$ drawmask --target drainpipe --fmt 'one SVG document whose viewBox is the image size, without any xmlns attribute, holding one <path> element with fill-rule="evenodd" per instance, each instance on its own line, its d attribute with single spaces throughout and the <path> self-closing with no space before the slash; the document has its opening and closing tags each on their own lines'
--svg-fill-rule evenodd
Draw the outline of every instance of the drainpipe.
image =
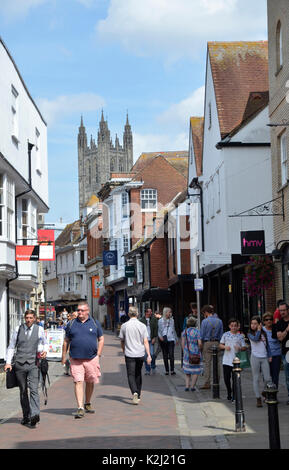
<svg viewBox="0 0 289 470">
<path fill-rule="evenodd" d="M 18 212 L 17 208 L 18 204 L 18 199 L 32 190 L 31 162 L 31 152 L 34 145 L 28 142 L 28 185 L 29 189 L 15 196 L 15 245 L 16 247 L 18 238 L 17 233 L 17 226 Z M 10 283 L 15 280 L 19 278 L 18 263 L 16 260 L 16 252 L 15 255 L 15 274 L 14 278 L 6 280 L 6 300 L 7 306 L 6 304 L 7 320 L 7 345 L 9 345 L 10 337 L 10 304 L 9 306 L 10 300 Z"/>
</svg>

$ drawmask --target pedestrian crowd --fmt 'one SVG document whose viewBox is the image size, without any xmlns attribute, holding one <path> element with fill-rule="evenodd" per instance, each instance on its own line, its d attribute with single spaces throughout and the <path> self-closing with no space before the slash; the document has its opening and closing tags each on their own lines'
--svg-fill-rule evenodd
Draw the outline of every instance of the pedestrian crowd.
<svg viewBox="0 0 289 470">
<path fill-rule="evenodd" d="M 256 399 L 256 407 L 262 407 L 262 396 L 265 392 L 260 392 L 260 377 L 265 383 L 272 383 L 278 388 L 280 370 L 282 361 L 289 401 L 289 307 L 285 301 L 280 300 L 274 313 L 266 312 L 261 316 L 253 316 L 250 320 L 250 327 L 246 337 L 240 330 L 240 322 L 232 317 L 228 322 L 228 329 L 224 332 L 223 322 L 218 316 L 212 305 L 204 305 L 199 312 L 196 303 L 190 303 L 190 311 L 184 320 L 180 340 L 182 354 L 181 363 L 185 381 L 184 390 L 195 392 L 199 376 L 203 376 L 204 382 L 199 390 L 207 390 L 211 389 L 212 348 L 224 354 L 218 354 L 219 377 L 222 362 L 223 376 L 228 400 L 234 401 L 233 362 L 237 355 L 251 366 L 253 389 Z M 145 375 L 156 375 L 156 358 L 162 352 L 165 375 L 175 375 L 175 346 L 179 344 L 172 308 L 165 306 L 161 312 L 153 312 L 151 308 L 145 309 L 144 316 L 140 317 L 137 307 L 130 306 L 127 313 L 123 311 L 120 317 L 121 326 L 119 332 L 119 337 L 125 361 L 128 382 L 132 397 L 132 403 L 138 405 L 141 399 L 142 385 L 142 369 L 145 364 Z M 84 301 L 79 303 L 77 311 L 69 313 L 64 311 L 58 326 L 64 329 L 64 341 L 62 351 L 62 362 L 66 375 L 72 375 L 77 409 L 74 413 L 75 418 L 83 418 L 85 414 L 95 412 L 91 403 L 94 385 L 98 383 L 101 375 L 100 359 L 104 345 L 103 331 L 100 323 L 91 316 L 88 303 Z M 20 392 L 20 399 L 23 415 L 21 424 L 35 427 L 40 420 L 39 379 L 39 361 L 45 360 L 48 350 L 48 344 L 43 326 L 33 310 L 26 310 L 23 324 L 13 330 L 7 352 L 4 370 L 8 372 L 14 368 Z"/>
</svg>

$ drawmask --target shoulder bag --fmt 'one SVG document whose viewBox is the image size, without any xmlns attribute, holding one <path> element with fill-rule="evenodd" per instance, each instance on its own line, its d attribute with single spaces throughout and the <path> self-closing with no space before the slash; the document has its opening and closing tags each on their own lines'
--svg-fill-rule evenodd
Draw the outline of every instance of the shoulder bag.
<svg viewBox="0 0 289 470">
<path fill-rule="evenodd" d="M 200 364 L 200 354 L 191 354 L 189 348 L 188 338 L 187 333 L 187 328 L 185 333 L 186 335 L 186 339 L 188 351 L 189 357 L 189 364 L 193 365 L 197 365 Z"/>
</svg>

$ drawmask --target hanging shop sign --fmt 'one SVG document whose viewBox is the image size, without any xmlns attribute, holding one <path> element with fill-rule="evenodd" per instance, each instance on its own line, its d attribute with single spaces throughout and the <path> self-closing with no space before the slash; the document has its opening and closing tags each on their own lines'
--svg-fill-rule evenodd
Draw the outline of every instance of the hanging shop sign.
<svg viewBox="0 0 289 470">
<path fill-rule="evenodd" d="M 103 251 L 103 265 L 106 266 L 113 265 L 117 265 L 117 250 L 105 250 L 107 251 Z"/>
<path fill-rule="evenodd" d="M 241 254 L 244 255 L 261 255 L 265 254 L 265 234 L 264 230 L 259 230 L 261 231 L 242 231 L 241 234 Z"/>
<path fill-rule="evenodd" d="M 42 230 L 38 230 L 38 234 L 39 254 L 39 260 L 44 261 L 51 261 L 55 260 L 55 239 L 54 230 L 50 230 L 40 229 Z"/>
<path fill-rule="evenodd" d="M 39 259 L 39 246 L 37 245 L 16 245 L 16 261 L 38 261 Z"/>
<path fill-rule="evenodd" d="M 135 276 L 135 268 L 136 267 L 127 265 L 126 267 L 125 265 L 125 277 L 130 278 L 134 278 Z"/>
<path fill-rule="evenodd" d="M 94 276 L 91 278 L 92 282 L 92 294 L 93 298 L 99 298 L 100 296 L 100 288 L 103 287 L 103 283 L 100 279 L 99 275 L 95 276 Z"/>
</svg>

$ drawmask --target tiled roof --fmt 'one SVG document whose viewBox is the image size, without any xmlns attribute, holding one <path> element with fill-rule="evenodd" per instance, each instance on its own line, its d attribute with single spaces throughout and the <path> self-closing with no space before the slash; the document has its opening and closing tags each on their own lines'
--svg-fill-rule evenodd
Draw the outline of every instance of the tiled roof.
<svg viewBox="0 0 289 470">
<path fill-rule="evenodd" d="M 55 242 L 55 245 L 59 247 L 64 247 L 71 244 L 75 243 L 79 240 L 81 236 L 80 225 L 80 220 L 78 220 L 70 224 L 68 224 L 61 233 L 58 237 Z M 71 234 L 72 232 L 72 236 L 71 238 Z"/>
<path fill-rule="evenodd" d="M 190 123 L 192 135 L 194 150 L 195 157 L 195 161 L 197 176 L 201 176 L 202 172 L 202 166 L 203 146 L 203 142 L 204 122 L 204 118 L 202 117 L 191 117 L 190 119 Z"/>
<path fill-rule="evenodd" d="M 269 90 L 268 77 L 268 45 L 267 41 L 258 41 L 254 42 L 208 42 L 208 52 L 211 66 L 217 105 L 221 135 L 222 139 L 234 129 L 241 124 L 249 97 L 251 92 L 265 92 Z"/>
<path fill-rule="evenodd" d="M 136 173 L 140 171 L 149 163 L 155 158 L 159 156 L 163 157 L 178 171 L 184 176 L 187 177 L 188 165 L 188 151 L 170 151 L 166 152 L 154 152 L 142 153 L 132 168 L 132 172 Z"/>
</svg>

